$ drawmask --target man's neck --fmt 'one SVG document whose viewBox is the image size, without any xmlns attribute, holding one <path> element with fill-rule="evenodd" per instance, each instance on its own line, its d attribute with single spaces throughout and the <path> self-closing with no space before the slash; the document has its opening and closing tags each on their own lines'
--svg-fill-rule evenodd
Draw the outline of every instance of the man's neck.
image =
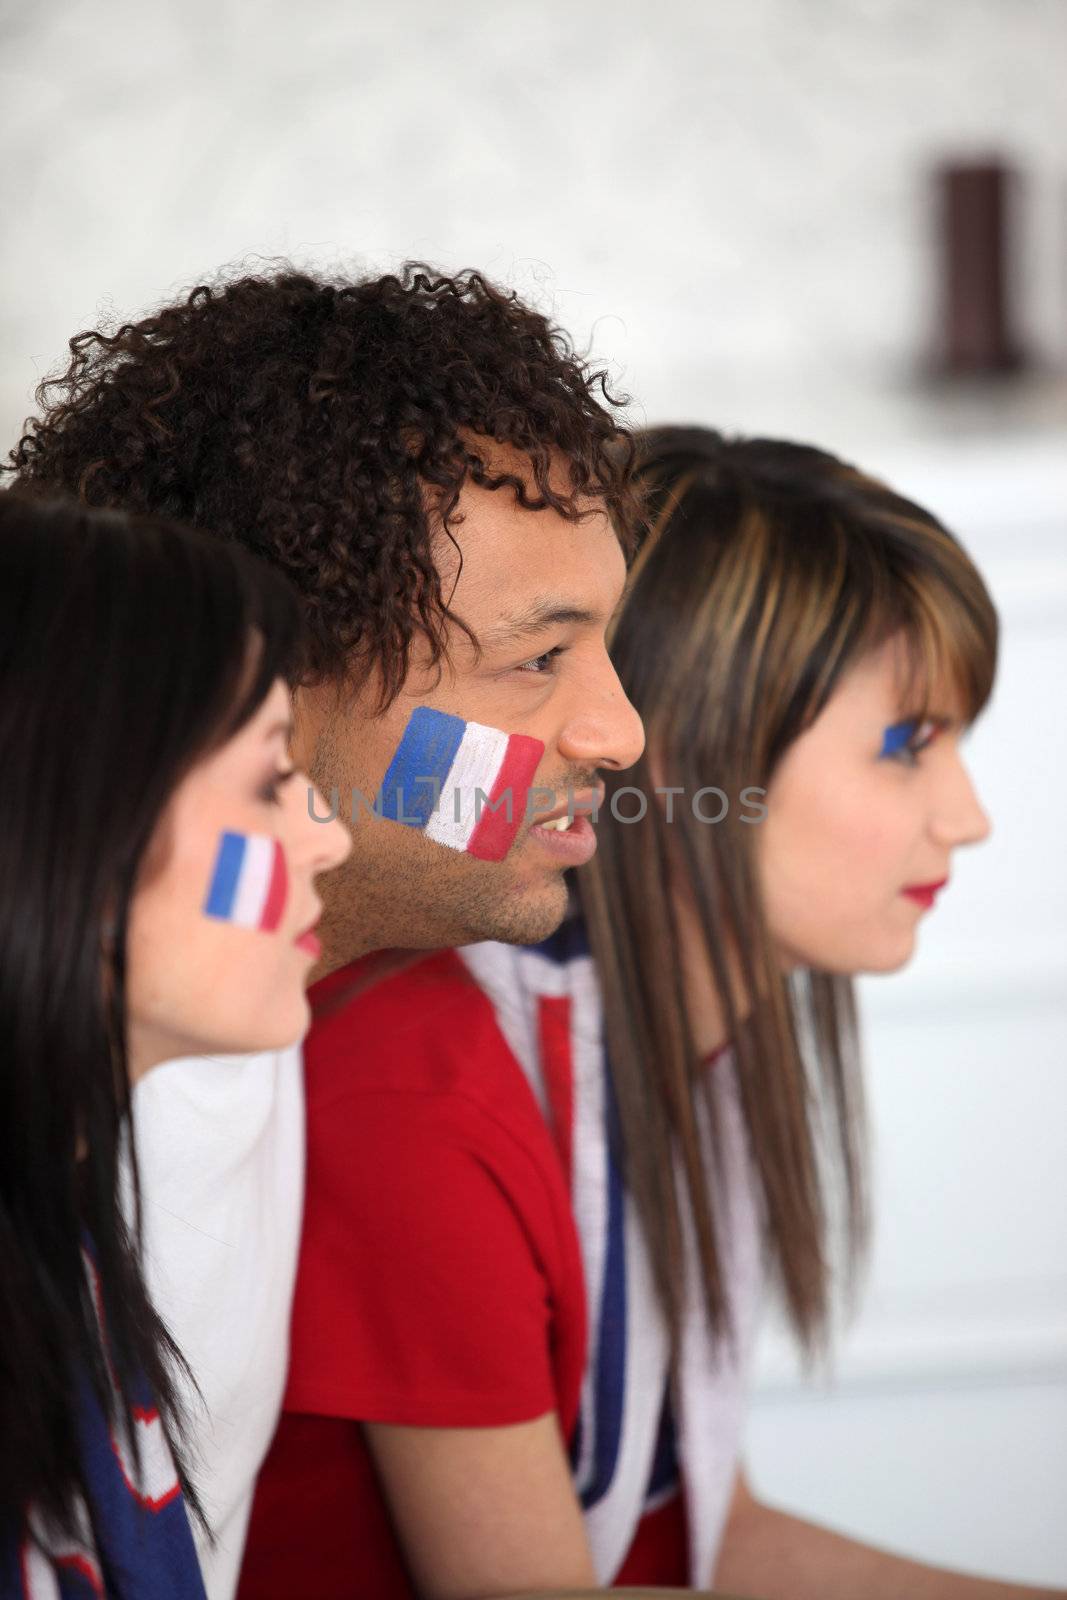
<svg viewBox="0 0 1067 1600">
<path fill-rule="evenodd" d="M 350 965 L 384 946 L 371 942 L 357 948 L 341 948 L 329 945 L 324 941 L 321 955 L 307 976 L 306 983 L 309 987 L 338 970 Z"/>
</svg>

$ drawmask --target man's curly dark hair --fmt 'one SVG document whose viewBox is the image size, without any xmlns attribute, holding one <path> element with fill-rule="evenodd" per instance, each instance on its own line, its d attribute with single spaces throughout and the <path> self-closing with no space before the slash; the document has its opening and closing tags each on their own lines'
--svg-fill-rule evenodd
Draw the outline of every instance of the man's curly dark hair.
<svg viewBox="0 0 1067 1600">
<path fill-rule="evenodd" d="M 71 338 L 69 366 L 37 388 L 41 416 L 29 420 L 5 470 L 27 487 L 67 488 L 88 504 L 167 514 L 245 544 L 282 568 L 303 596 L 310 628 L 310 677 L 360 682 L 374 663 L 381 670 L 383 707 L 399 692 L 417 631 L 428 639 L 434 663 L 442 660 L 449 609 L 431 553 L 428 490 L 448 532 L 464 481 L 511 490 L 524 508 L 551 508 L 579 522 L 594 498 L 604 504 L 628 553 L 640 515 L 631 477 L 632 446 L 604 372 L 578 357 L 561 329 L 474 270 L 446 277 L 422 263 L 407 263 L 399 273 L 356 282 L 332 282 L 287 266 L 272 275 L 245 275 L 194 288 L 181 302 L 113 332 L 90 330 Z M 530 460 L 532 488 L 514 474 L 492 471 L 476 450 L 479 434 L 523 452 Z"/>
</svg>

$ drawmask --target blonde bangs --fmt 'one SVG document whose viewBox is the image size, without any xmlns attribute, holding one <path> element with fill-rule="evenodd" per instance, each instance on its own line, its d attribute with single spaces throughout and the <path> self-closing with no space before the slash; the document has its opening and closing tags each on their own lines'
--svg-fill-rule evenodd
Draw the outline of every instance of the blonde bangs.
<svg viewBox="0 0 1067 1600">
<path fill-rule="evenodd" d="M 975 721 L 990 699 L 996 672 L 999 628 L 995 607 L 982 579 L 964 550 L 940 527 L 910 524 L 908 532 L 920 534 L 923 559 L 894 585 L 895 593 L 882 622 L 881 638 L 900 631 L 906 646 L 906 666 L 901 683 L 902 706 L 910 714 L 933 717 L 957 716 L 966 727 Z"/>
</svg>

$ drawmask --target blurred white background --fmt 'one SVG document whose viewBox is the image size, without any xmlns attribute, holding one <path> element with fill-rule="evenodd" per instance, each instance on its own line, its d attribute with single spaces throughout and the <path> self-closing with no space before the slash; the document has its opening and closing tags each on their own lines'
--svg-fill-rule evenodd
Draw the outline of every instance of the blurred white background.
<svg viewBox="0 0 1067 1600">
<path fill-rule="evenodd" d="M 32 8 L 0 0 L 0 216 L 0 444 L 6 450 L 70 335 L 111 315 L 136 315 L 231 262 L 275 255 L 358 272 L 420 256 L 446 267 L 477 265 L 536 299 L 609 363 L 638 420 L 688 420 L 792 435 L 842 450 L 926 502 L 961 533 L 986 572 L 1005 621 L 1003 667 L 994 705 L 972 736 L 973 772 L 996 825 L 993 841 L 962 864 L 907 973 L 864 985 L 877 1162 L 877 1241 L 863 1313 L 840 1347 L 833 1386 L 804 1387 L 779 1336 L 766 1337 L 749 1438 L 750 1472 L 765 1497 L 919 1556 L 1036 1581 L 1067 1582 L 1067 864 L 1060 819 L 1067 782 L 1067 450 L 1067 2 L 1056 0 L 756 0 L 558 0 L 453 9 L 424 0 L 308 0 L 302 7 L 274 0 L 42 0 Z M 938 161 L 994 153 L 1020 170 L 1014 300 L 1031 371 L 1010 381 L 933 384 L 923 378 L 939 315 L 930 168 Z"/>
</svg>

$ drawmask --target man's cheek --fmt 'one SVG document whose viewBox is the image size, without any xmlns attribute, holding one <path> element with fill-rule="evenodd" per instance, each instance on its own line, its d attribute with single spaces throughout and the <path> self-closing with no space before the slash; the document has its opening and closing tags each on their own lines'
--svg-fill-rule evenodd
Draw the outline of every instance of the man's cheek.
<svg viewBox="0 0 1067 1600">
<path fill-rule="evenodd" d="M 412 712 L 381 782 L 380 815 L 387 821 L 418 830 L 431 841 L 487 861 L 501 862 L 507 855 L 526 816 L 531 786 L 545 749 L 541 741 L 523 734 L 512 734 L 421 705 Z"/>
</svg>

